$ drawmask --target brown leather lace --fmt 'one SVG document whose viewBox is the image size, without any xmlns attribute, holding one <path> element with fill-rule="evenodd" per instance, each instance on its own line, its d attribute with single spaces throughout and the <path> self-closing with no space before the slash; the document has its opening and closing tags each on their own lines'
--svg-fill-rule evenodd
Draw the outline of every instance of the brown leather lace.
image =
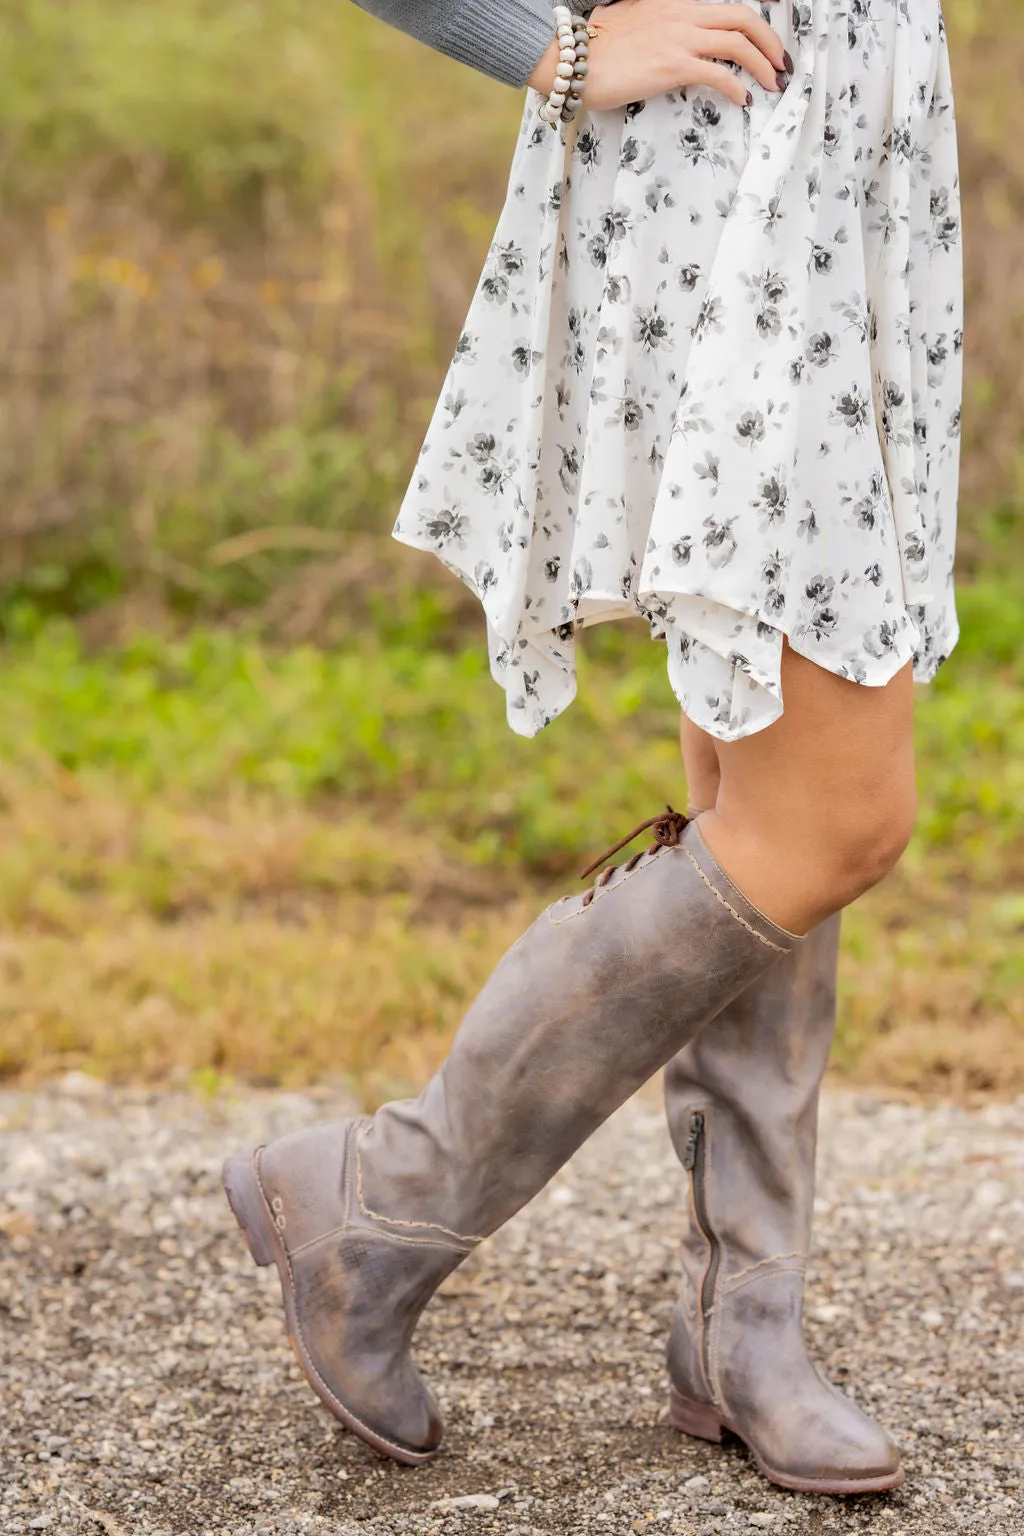
<svg viewBox="0 0 1024 1536">
<path fill-rule="evenodd" d="M 681 813 L 676 812 L 669 806 L 666 811 L 643 822 L 581 872 L 580 879 L 586 879 L 648 828 L 652 830 L 653 842 L 648 848 L 633 855 L 622 867 L 625 872 L 630 872 L 646 854 L 655 852 L 659 847 L 676 847 L 689 819 Z M 602 872 L 594 887 L 583 897 L 583 906 L 589 906 L 599 888 L 606 884 L 619 866 L 612 866 Z"/>
</svg>

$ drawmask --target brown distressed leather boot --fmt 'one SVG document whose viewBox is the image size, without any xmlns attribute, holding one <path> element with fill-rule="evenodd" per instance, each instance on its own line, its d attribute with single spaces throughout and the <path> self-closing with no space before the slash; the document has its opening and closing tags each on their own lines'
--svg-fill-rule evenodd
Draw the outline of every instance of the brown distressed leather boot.
<svg viewBox="0 0 1024 1536">
<path fill-rule="evenodd" d="M 331 1412 L 368 1444 L 406 1464 L 419 1464 L 435 1453 L 443 1433 L 438 1409 L 411 1359 L 410 1344 L 420 1313 L 442 1280 L 471 1250 L 532 1198 L 596 1128 L 735 995 L 800 942 L 753 908 L 711 857 L 696 826 L 672 811 L 653 819 L 653 847 L 603 874 L 593 890 L 549 907 L 503 958 L 464 1019 L 444 1065 L 416 1100 L 386 1105 L 370 1118 L 344 1121 L 297 1133 L 225 1163 L 227 1197 L 258 1264 L 276 1263 L 281 1281 L 288 1331 L 305 1376 Z"/>
<path fill-rule="evenodd" d="M 899 1452 L 887 1435 L 817 1371 L 807 1354 L 802 1327 L 804 1272 L 811 1231 L 819 1091 L 834 1033 L 839 915 L 818 926 L 793 952 L 751 985 L 670 1062 L 664 1077 L 670 1134 L 691 1181 L 690 1221 L 683 1247 L 684 1282 L 669 1344 L 670 1418 L 678 1430 L 718 1442 L 728 1430 L 745 1440 L 764 1476 L 789 1489 L 839 1494 L 896 1489 L 903 1481 Z"/>
</svg>

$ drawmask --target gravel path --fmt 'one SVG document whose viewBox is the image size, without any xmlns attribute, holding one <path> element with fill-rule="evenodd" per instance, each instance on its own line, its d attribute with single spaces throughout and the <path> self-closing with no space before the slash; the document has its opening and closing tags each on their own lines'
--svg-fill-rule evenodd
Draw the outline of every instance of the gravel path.
<svg viewBox="0 0 1024 1536">
<path fill-rule="evenodd" d="M 1024 1303 L 1024 1100 L 973 1112 L 834 1094 L 825 1103 L 816 1258 L 810 1275 L 808 1328 L 815 1352 L 834 1378 L 884 1419 L 905 1447 L 909 1482 L 898 1495 L 842 1501 L 786 1494 L 763 1483 L 737 1445 L 723 1449 L 680 1439 L 667 1428 L 662 1349 L 672 1301 L 683 1186 L 653 1097 L 627 1105 L 541 1197 L 451 1279 L 424 1321 L 420 1357 L 446 1409 L 450 1436 L 438 1461 L 416 1472 L 385 1463 L 337 1428 L 302 1381 L 284 1338 L 273 1272 L 254 1270 L 225 1208 L 217 1177 L 222 1154 L 338 1111 L 326 1098 L 254 1093 L 206 1105 L 181 1094 L 110 1091 L 75 1076 L 40 1094 L 0 1093 L 0 1533 L 61 1530 L 91 1536 L 182 1534 L 374 1536 L 499 1532 L 506 1536 L 624 1536 L 641 1531 L 708 1535 L 733 1532 L 1024 1533 L 1021 1310 Z M 445 1508 L 444 1500 L 470 1495 L 472 1507 Z"/>
</svg>

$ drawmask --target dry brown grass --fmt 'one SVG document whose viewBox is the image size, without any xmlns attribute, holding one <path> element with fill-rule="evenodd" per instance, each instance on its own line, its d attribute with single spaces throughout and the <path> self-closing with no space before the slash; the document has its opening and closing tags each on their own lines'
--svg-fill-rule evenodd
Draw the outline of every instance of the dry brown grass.
<svg viewBox="0 0 1024 1536">
<path fill-rule="evenodd" d="M 1024 10 L 1018 0 L 999 0 L 982 6 L 973 0 L 955 0 L 947 7 L 957 103 L 964 218 L 966 299 L 965 354 L 966 382 L 964 421 L 962 493 L 968 511 L 1024 500 L 1024 274 L 1024 138 L 1020 135 L 1017 104 L 1024 71 Z M 984 556 L 969 518 L 961 548 L 961 563 L 970 564 Z"/>
<path fill-rule="evenodd" d="M 1017 1094 L 1024 1091 L 1024 988 L 1021 984 L 1020 939 L 1022 926 L 1019 896 L 1012 910 L 1003 894 L 937 885 L 930 871 L 898 870 L 845 915 L 841 983 L 841 1022 L 836 1055 L 836 1071 L 850 1080 L 918 1092 L 968 1098 L 981 1093 Z"/>
<path fill-rule="evenodd" d="M 258 1082 L 307 1081 L 342 1076 L 372 1095 L 399 1080 L 408 1084 L 432 1064 L 463 1008 L 526 918 L 528 899 L 506 881 L 448 857 L 436 841 L 382 825 L 359 811 L 337 818 L 249 798 L 201 814 L 154 801 L 134 804 L 71 779 L 41 784 L 7 773 L 0 817 L 0 1075 L 37 1076 L 78 1065 L 122 1080 L 210 1072 Z"/>
<path fill-rule="evenodd" d="M 451 1033 L 497 959 L 556 888 L 468 865 L 436 840 L 354 810 L 331 818 L 307 809 L 241 800 L 200 812 L 151 801 L 138 804 L 77 782 L 29 783 L 7 774 L 1 818 L 0 1075 L 34 1078 L 78 1067 L 120 1080 L 184 1077 L 208 1088 L 227 1079 L 290 1084 L 341 1079 L 371 1103 L 421 1081 L 442 1057 Z M 837 1069 L 846 1079 L 956 1095 L 1024 1092 L 1024 993 L 1013 960 L 1022 913 L 996 893 L 937 886 L 933 870 L 908 868 L 891 879 L 847 916 Z"/>
</svg>

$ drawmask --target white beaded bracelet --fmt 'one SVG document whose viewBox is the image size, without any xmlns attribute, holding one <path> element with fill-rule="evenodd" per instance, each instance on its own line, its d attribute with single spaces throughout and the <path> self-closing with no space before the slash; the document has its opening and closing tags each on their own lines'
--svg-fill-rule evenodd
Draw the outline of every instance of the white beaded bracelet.
<svg viewBox="0 0 1024 1536">
<path fill-rule="evenodd" d="M 578 111 L 585 91 L 589 67 L 589 41 L 590 31 L 587 21 L 582 17 L 574 16 L 572 21 L 575 49 L 575 59 L 567 99 L 561 114 L 563 121 L 570 122 Z"/>
<path fill-rule="evenodd" d="M 588 25 L 584 18 L 575 15 L 564 4 L 557 4 L 553 12 L 559 49 L 555 80 L 547 101 L 540 109 L 539 116 L 554 128 L 561 122 L 570 122 L 578 110 L 585 88 L 588 69 L 589 39 Z"/>
</svg>

